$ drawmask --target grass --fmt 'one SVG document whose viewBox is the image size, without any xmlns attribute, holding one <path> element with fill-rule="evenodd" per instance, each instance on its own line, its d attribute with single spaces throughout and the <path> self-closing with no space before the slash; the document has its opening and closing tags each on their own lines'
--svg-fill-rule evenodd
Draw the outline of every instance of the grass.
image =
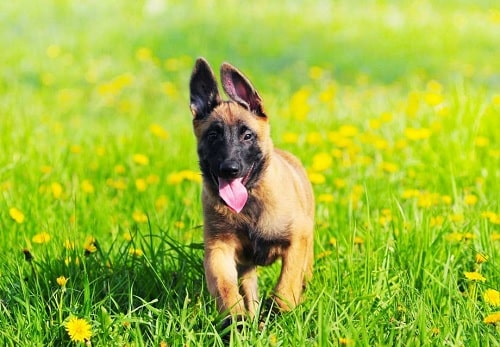
<svg viewBox="0 0 500 347">
<path fill-rule="evenodd" d="M 379 346 L 439 345 L 496 346 L 499 338 L 498 325 L 483 322 L 500 304 L 486 290 L 500 290 L 499 142 L 500 114 L 499 74 L 499 10 L 490 2 L 403 1 L 319 2 L 314 5 L 257 1 L 250 4 L 169 1 L 161 11 L 147 6 L 164 2 L 51 1 L 43 6 L 22 0 L 1 5 L 3 53 L 0 57 L 0 233 L 0 342 L 4 345 L 74 345 L 65 328 L 70 317 L 84 318 L 92 327 L 91 343 L 97 346 L 150 345 L 155 346 L 222 345 L 218 314 L 204 283 L 199 173 L 188 105 L 188 81 L 195 57 L 204 56 L 216 67 L 226 59 L 247 73 L 262 95 L 270 117 L 275 144 L 300 156 L 307 168 L 316 193 L 315 273 L 302 305 L 289 314 L 273 316 L 264 313 L 264 328 L 250 322 L 238 334 L 234 326 L 228 329 L 233 346 L 342 345 Z M 280 266 L 260 268 L 260 287 L 263 298 L 272 288 Z M 470 272 L 484 277 L 484 281 L 470 279 Z M 61 276 L 68 280 L 63 286 L 56 280 Z"/>
</svg>

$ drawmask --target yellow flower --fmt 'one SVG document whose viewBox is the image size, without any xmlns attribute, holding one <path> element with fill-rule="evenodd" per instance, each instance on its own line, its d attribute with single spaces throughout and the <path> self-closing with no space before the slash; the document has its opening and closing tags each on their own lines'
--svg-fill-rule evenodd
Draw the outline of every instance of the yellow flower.
<svg viewBox="0 0 500 347">
<path fill-rule="evenodd" d="M 332 237 L 329 239 L 329 243 L 330 245 L 335 247 L 337 244 L 337 239 L 334 237 Z"/>
<path fill-rule="evenodd" d="M 24 222 L 25 218 L 24 214 L 18 209 L 14 207 L 13 207 L 9 209 L 10 218 L 11 217 L 16 223 L 20 224 Z"/>
<path fill-rule="evenodd" d="M 343 346 L 350 345 L 354 345 L 354 341 L 352 339 L 346 338 L 339 338 L 339 345 Z"/>
<path fill-rule="evenodd" d="M 143 256 L 143 251 L 140 249 L 135 248 L 131 248 L 130 250 L 129 248 L 129 254 L 132 256 L 139 257 Z"/>
<path fill-rule="evenodd" d="M 484 293 L 483 297 L 485 302 L 493 306 L 500 306 L 500 292 L 496 290 L 492 289 L 487 289 Z"/>
<path fill-rule="evenodd" d="M 481 274 L 477 272 L 465 272 L 464 274 L 466 278 L 470 280 L 475 281 L 485 282 L 486 280 L 486 278 Z"/>
<path fill-rule="evenodd" d="M 343 125 L 339 128 L 339 132 L 342 136 L 347 137 L 352 137 L 356 136 L 359 132 L 358 128 L 352 125 Z"/>
<path fill-rule="evenodd" d="M 123 233 L 123 238 L 127 241 L 131 241 L 132 239 L 132 233 L 131 235 L 130 231 L 127 231 Z"/>
<path fill-rule="evenodd" d="M 283 141 L 283 142 L 288 143 L 297 143 L 299 139 L 299 135 L 297 133 L 287 132 L 285 133 L 284 133 L 282 137 Z"/>
<path fill-rule="evenodd" d="M 132 158 L 135 163 L 139 165 L 145 166 L 149 164 L 149 159 L 146 155 L 142 154 L 134 154 Z"/>
<path fill-rule="evenodd" d="M 150 49 L 146 47 L 141 47 L 137 49 L 135 56 L 136 56 L 137 60 L 142 61 L 147 61 L 152 59 L 153 55 L 151 49 Z"/>
<path fill-rule="evenodd" d="M 355 236 L 353 241 L 355 245 L 362 245 L 364 243 L 364 239 L 363 238 L 359 236 Z"/>
<path fill-rule="evenodd" d="M 324 171 L 328 169 L 332 166 L 333 162 L 331 155 L 325 152 L 321 152 L 313 156 L 312 170 L 317 171 Z"/>
<path fill-rule="evenodd" d="M 83 180 L 81 184 L 81 188 L 84 193 L 86 193 L 90 194 L 94 192 L 95 190 L 95 189 L 92 183 L 88 180 Z"/>
<path fill-rule="evenodd" d="M 398 165 L 394 163 L 388 162 L 383 162 L 381 165 L 381 169 L 386 172 L 389 173 L 394 173 L 398 171 L 399 169 Z"/>
<path fill-rule="evenodd" d="M 490 314 L 483 319 L 483 322 L 487 324 L 495 324 L 499 322 L 500 322 L 500 312 L 495 312 L 491 314 Z"/>
<path fill-rule="evenodd" d="M 404 132 L 405 136 L 410 140 L 416 141 L 426 139 L 430 137 L 432 133 L 430 129 L 424 128 L 418 128 L 420 129 L 414 128 L 406 128 Z"/>
<path fill-rule="evenodd" d="M 59 286 L 64 287 L 66 286 L 68 280 L 69 279 L 64 276 L 61 276 L 57 278 L 56 281 Z"/>
<path fill-rule="evenodd" d="M 309 77 L 313 80 L 318 80 L 323 76 L 324 70 L 320 67 L 316 66 L 312 66 L 311 68 L 310 66 L 308 73 Z"/>
<path fill-rule="evenodd" d="M 479 136 L 475 138 L 474 142 L 476 147 L 483 148 L 483 147 L 487 147 L 489 144 L 489 139 L 487 137 L 481 136 Z"/>
<path fill-rule="evenodd" d="M 322 193 L 324 194 L 320 194 L 317 199 L 319 203 L 330 203 L 334 201 L 334 196 L 332 194 L 326 193 Z"/>
<path fill-rule="evenodd" d="M 135 183 L 136 187 L 136 188 L 139 192 L 143 192 L 147 190 L 147 183 L 145 179 L 136 179 Z"/>
<path fill-rule="evenodd" d="M 90 340 L 92 333 L 91 327 L 89 323 L 84 319 L 77 318 L 73 316 L 65 323 L 66 330 L 71 340 L 75 342 L 84 342 Z"/>
<path fill-rule="evenodd" d="M 155 208 L 157 211 L 161 211 L 162 210 L 166 207 L 168 203 L 168 199 L 166 196 L 162 195 L 155 200 Z"/>
<path fill-rule="evenodd" d="M 311 172 L 308 174 L 309 180 L 310 180 L 312 184 L 321 184 L 325 183 L 326 179 L 324 175 L 320 173 L 315 172 Z"/>
<path fill-rule="evenodd" d="M 477 264 L 481 264 L 482 263 L 487 262 L 488 258 L 488 256 L 480 253 L 477 253 L 475 256 L 475 260 Z"/>
<path fill-rule="evenodd" d="M 35 244 L 36 243 L 40 244 L 49 242 L 50 238 L 51 238 L 49 234 L 46 232 L 42 232 L 33 236 L 32 240 Z"/>
<path fill-rule="evenodd" d="M 119 164 L 114 167 L 114 172 L 117 174 L 124 174 L 126 171 L 126 169 L 124 165 Z"/>
<path fill-rule="evenodd" d="M 144 213 L 140 211 L 135 211 L 132 216 L 133 220 L 137 223 L 146 223 L 148 220 L 148 216 Z"/>
<path fill-rule="evenodd" d="M 92 236 L 90 235 L 88 236 L 87 236 L 85 241 L 84 244 L 84 248 L 86 253 L 93 253 L 97 251 L 96 243 L 96 239 Z"/>
<path fill-rule="evenodd" d="M 150 125 L 149 129 L 152 134 L 157 137 L 161 139 L 168 139 L 169 135 L 169 133 L 161 126 L 158 124 L 154 123 Z"/>
<path fill-rule="evenodd" d="M 478 197 L 476 195 L 472 194 L 468 194 L 464 197 L 464 201 L 466 205 L 472 206 L 476 204 L 478 200 Z"/>
<path fill-rule="evenodd" d="M 59 199 L 62 195 L 63 191 L 63 188 L 61 184 L 57 182 L 53 182 L 52 184 L 51 182 L 51 190 L 52 194 L 55 199 Z"/>
<path fill-rule="evenodd" d="M 67 240 L 64 241 L 63 246 L 66 250 L 71 250 L 75 249 L 75 245 L 74 242 L 71 241 L 67 239 Z"/>
</svg>

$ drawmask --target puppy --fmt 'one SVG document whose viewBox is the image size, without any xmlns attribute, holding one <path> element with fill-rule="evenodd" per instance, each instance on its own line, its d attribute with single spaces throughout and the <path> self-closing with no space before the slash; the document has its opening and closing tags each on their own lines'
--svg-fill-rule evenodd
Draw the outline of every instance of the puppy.
<svg viewBox="0 0 500 347">
<path fill-rule="evenodd" d="M 193 117 L 193 127 L 196 138 L 199 163 L 203 178 L 202 200 L 204 219 L 204 265 L 208 289 L 216 299 L 219 311 L 234 316 L 254 316 L 259 303 L 256 267 L 268 265 L 281 258 L 282 262 L 281 272 L 272 297 L 282 311 L 288 311 L 299 303 L 305 282 L 312 277 L 313 256 L 314 196 L 306 172 L 299 160 L 290 153 L 274 148 L 270 135 L 270 126 L 260 96 L 247 78 L 234 67 L 227 63 L 222 64 L 220 73 L 222 86 L 230 100 L 222 100 L 213 71 L 206 60 L 199 58 L 196 62 L 190 79 L 190 107 Z"/>
</svg>

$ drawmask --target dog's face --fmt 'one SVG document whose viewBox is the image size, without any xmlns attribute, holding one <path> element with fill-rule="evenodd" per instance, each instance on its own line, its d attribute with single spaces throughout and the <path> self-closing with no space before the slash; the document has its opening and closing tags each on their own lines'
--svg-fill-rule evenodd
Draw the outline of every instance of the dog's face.
<svg viewBox="0 0 500 347">
<path fill-rule="evenodd" d="M 214 194 L 218 194 L 230 208 L 238 212 L 242 209 L 248 196 L 248 192 L 258 181 L 260 176 L 267 164 L 266 160 L 270 149 L 272 145 L 269 138 L 269 125 L 262 106 L 261 98 L 251 84 L 237 69 L 226 63 L 221 66 L 221 79 L 223 88 L 232 101 L 222 101 L 214 74 L 207 62 L 199 58 L 194 68 L 190 81 L 191 103 L 191 110 L 194 117 L 193 121 L 194 131 L 197 138 L 199 161 L 206 187 Z"/>
</svg>

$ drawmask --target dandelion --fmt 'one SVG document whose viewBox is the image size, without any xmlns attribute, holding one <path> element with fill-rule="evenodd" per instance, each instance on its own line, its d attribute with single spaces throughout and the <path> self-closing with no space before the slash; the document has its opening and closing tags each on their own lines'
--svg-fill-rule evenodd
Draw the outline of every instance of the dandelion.
<svg viewBox="0 0 500 347">
<path fill-rule="evenodd" d="M 499 322 L 500 322 L 500 312 L 495 312 L 486 316 L 483 320 L 484 323 L 489 324 L 495 324 Z"/>
<path fill-rule="evenodd" d="M 353 242 L 356 245 L 362 245 L 364 243 L 364 239 L 363 238 L 359 236 L 355 236 Z"/>
<path fill-rule="evenodd" d="M 309 179 L 311 183 L 316 185 L 323 184 L 326 182 L 326 179 L 324 175 L 320 173 L 314 172 L 310 172 L 308 175 Z"/>
<path fill-rule="evenodd" d="M 134 154 L 132 157 L 133 162 L 139 165 L 143 166 L 147 166 L 149 163 L 149 159 L 146 155 L 142 154 Z"/>
<path fill-rule="evenodd" d="M 135 248 L 131 248 L 130 250 L 129 248 L 129 253 L 130 255 L 135 257 L 139 257 L 143 256 L 143 251 L 140 249 Z"/>
<path fill-rule="evenodd" d="M 131 235 L 130 231 L 127 231 L 122 234 L 123 238 L 127 241 L 131 241 L 132 239 L 132 233 Z"/>
<path fill-rule="evenodd" d="M 175 227 L 179 229 L 181 229 L 185 228 L 185 223 L 182 221 L 176 221 L 174 224 Z"/>
<path fill-rule="evenodd" d="M 355 342 L 351 339 L 342 337 L 340 338 L 339 339 L 339 345 L 344 346 L 349 345 L 353 345 L 354 343 Z"/>
<path fill-rule="evenodd" d="M 414 128 L 406 128 L 404 132 L 405 136 L 410 140 L 415 141 L 422 140 L 426 139 L 430 137 L 432 133 L 430 129 L 426 128 L 418 128 L 420 129 Z"/>
<path fill-rule="evenodd" d="M 491 234 L 491 240 L 494 241 L 499 241 L 500 239 L 500 233 L 495 232 Z"/>
<path fill-rule="evenodd" d="M 299 136 L 297 133 L 287 132 L 283 134 L 282 137 L 283 142 L 292 144 L 298 142 Z"/>
<path fill-rule="evenodd" d="M 176 85 L 174 83 L 167 81 L 168 82 L 164 82 L 160 85 L 162 85 L 162 92 L 168 96 L 173 97 L 177 95 L 178 94 L 178 90 Z"/>
<path fill-rule="evenodd" d="M 13 207 L 9 209 L 9 214 L 10 216 L 16 223 L 21 224 L 24 222 L 25 218 L 25 216 L 22 211 L 14 207 Z"/>
<path fill-rule="evenodd" d="M 310 66 L 308 73 L 309 77 L 313 80 L 318 80 L 323 76 L 324 70 L 320 67 L 316 66 L 312 66 L 311 68 Z"/>
<path fill-rule="evenodd" d="M 93 253 L 97 251 L 97 246 L 96 239 L 92 236 L 90 235 L 86 237 L 84 244 L 85 253 L 88 254 Z"/>
<path fill-rule="evenodd" d="M 496 290 L 492 289 L 488 289 L 484 292 L 483 297 L 485 302 L 490 305 L 498 307 L 499 305 L 500 307 L 500 292 Z"/>
<path fill-rule="evenodd" d="M 144 223 L 148 222 L 148 217 L 144 212 L 138 211 L 134 211 L 132 216 L 133 220 L 137 223 Z"/>
<path fill-rule="evenodd" d="M 51 238 L 49 234 L 46 232 L 42 232 L 33 236 L 32 241 L 33 242 L 39 244 L 41 244 L 49 242 Z"/>
<path fill-rule="evenodd" d="M 308 103 L 309 98 L 311 93 L 309 89 L 305 88 L 301 88 L 301 89 L 294 93 L 291 98 L 289 106 L 290 108 L 290 115 L 297 120 L 305 120 L 310 111 L 310 107 Z"/>
<path fill-rule="evenodd" d="M 162 210 L 166 207 L 168 203 L 168 198 L 164 195 L 160 195 L 155 201 L 155 208 L 157 211 L 161 211 Z"/>
<path fill-rule="evenodd" d="M 80 154 L 83 150 L 81 146 L 79 145 L 73 144 L 75 145 L 71 145 L 69 149 L 71 153 L 76 154 Z"/>
<path fill-rule="evenodd" d="M 66 285 L 68 281 L 68 280 L 69 279 L 64 276 L 60 276 L 56 279 L 56 283 L 61 287 L 64 288 Z"/>
<path fill-rule="evenodd" d="M 475 256 L 475 261 L 477 264 L 481 264 L 487 262 L 488 258 L 488 256 L 484 254 L 478 253 Z"/>
<path fill-rule="evenodd" d="M 467 205 L 471 206 L 475 205 L 478 201 L 478 197 L 476 195 L 472 194 L 466 194 L 464 198 L 464 203 Z"/>
<path fill-rule="evenodd" d="M 339 132 L 341 136 L 348 137 L 355 137 L 359 132 L 358 128 L 356 126 L 350 125 L 343 125 L 339 128 Z"/>
<path fill-rule="evenodd" d="M 329 244 L 334 247 L 337 245 L 337 239 L 335 237 L 331 237 L 329 240 Z"/>
<path fill-rule="evenodd" d="M 90 194 L 94 193 L 95 189 L 92 183 L 88 180 L 83 180 L 81 184 L 81 188 L 84 193 Z"/>
<path fill-rule="evenodd" d="M 141 178 L 137 179 L 136 178 L 135 184 L 136 188 L 139 192 L 143 192 L 146 191 L 148 186 L 146 180 L 144 179 L 139 179 Z"/>
<path fill-rule="evenodd" d="M 168 139 L 169 135 L 169 134 L 161 125 L 154 123 L 150 125 L 149 129 L 152 134 L 157 137 L 161 139 Z"/>
<path fill-rule="evenodd" d="M 317 171 L 324 171 L 328 169 L 332 166 L 333 162 L 331 155 L 325 152 L 321 152 L 319 153 L 314 155 L 313 157 L 312 170 Z"/>
<path fill-rule="evenodd" d="M 464 272 L 465 277 L 469 280 L 474 281 L 481 282 L 485 282 L 486 280 L 486 279 L 483 275 L 479 273 L 474 271 L 475 272 Z"/>
<path fill-rule="evenodd" d="M 381 165 L 381 169 L 386 172 L 389 173 L 394 173 L 398 171 L 399 170 L 399 166 L 397 164 L 389 162 L 383 162 Z"/>
<path fill-rule="evenodd" d="M 481 136 L 479 136 L 475 138 L 474 143 L 476 147 L 481 148 L 487 147 L 489 144 L 489 140 L 487 137 Z"/>
<path fill-rule="evenodd" d="M 56 182 L 52 182 L 50 187 L 51 189 L 52 194 L 54 198 L 55 199 L 60 199 L 63 193 L 63 188 L 61 184 Z"/>
<path fill-rule="evenodd" d="M 119 165 L 115 165 L 114 170 L 115 173 L 119 175 L 124 174 L 126 171 L 126 169 L 124 165 L 118 164 Z"/>
<path fill-rule="evenodd" d="M 151 60 L 153 56 L 151 49 L 145 47 L 141 47 L 139 48 L 138 48 L 135 55 L 137 60 L 145 62 Z"/>
<path fill-rule="evenodd" d="M 67 239 L 67 240 L 64 241 L 63 246 L 66 250 L 71 250 L 75 249 L 75 243 Z"/>
<path fill-rule="evenodd" d="M 322 137 L 320 133 L 318 132 L 311 132 L 306 135 L 306 141 L 307 143 L 315 145 L 316 144 L 320 144 L 322 141 Z"/>
<path fill-rule="evenodd" d="M 84 319 L 77 318 L 73 316 L 65 323 L 66 330 L 70 338 L 74 342 L 84 342 L 90 340 L 92 333 L 91 327 L 89 323 Z"/>
<path fill-rule="evenodd" d="M 321 203 L 332 203 L 334 201 L 334 197 L 333 194 L 327 193 L 323 193 L 318 196 L 317 201 Z"/>
<path fill-rule="evenodd" d="M 57 45 L 53 44 L 49 46 L 48 46 L 46 50 L 46 54 L 49 58 L 54 59 L 60 56 L 61 52 L 61 48 Z"/>
<path fill-rule="evenodd" d="M 146 177 L 146 183 L 151 185 L 156 184 L 158 184 L 160 181 L 160 177 L 158 175 L 154 174 L 151 174 Z"/>
</svg>

